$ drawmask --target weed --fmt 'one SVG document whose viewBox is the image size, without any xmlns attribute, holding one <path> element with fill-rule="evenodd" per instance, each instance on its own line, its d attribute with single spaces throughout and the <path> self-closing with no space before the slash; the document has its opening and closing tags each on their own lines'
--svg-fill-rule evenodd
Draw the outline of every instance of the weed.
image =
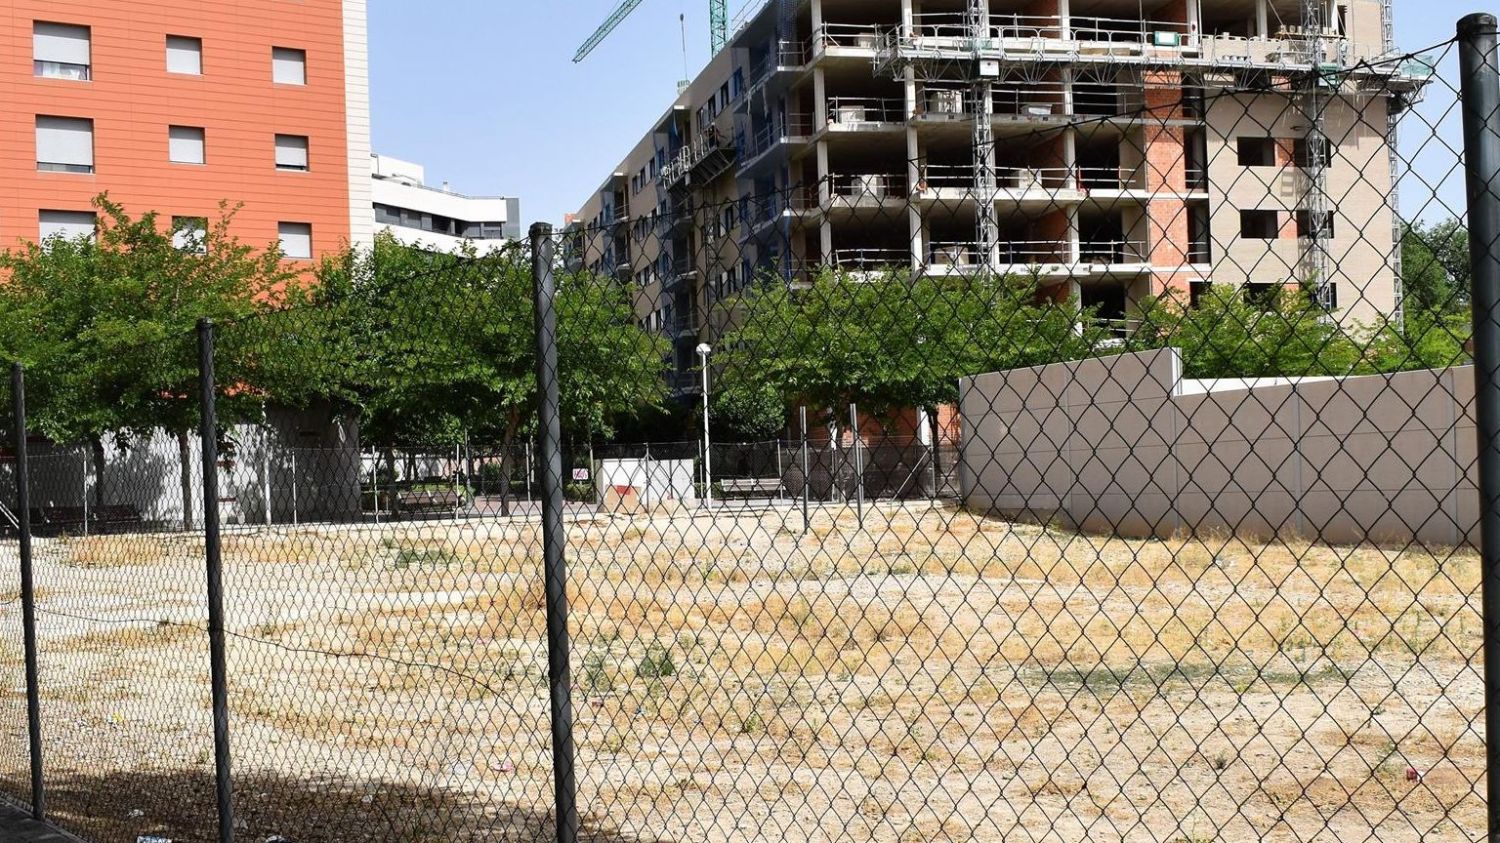
<svg viewBox="0 0 1500 843">
<path fill-rule="evenodd" d="M 669 650 L 661 644 L 650 644 L 647 649 L 646 653 L 639 662 L 636 669 L 637 676 L 647 679 L 656 679 L 674 676 L 677 670 L 674 660 Z"/>
</svg>

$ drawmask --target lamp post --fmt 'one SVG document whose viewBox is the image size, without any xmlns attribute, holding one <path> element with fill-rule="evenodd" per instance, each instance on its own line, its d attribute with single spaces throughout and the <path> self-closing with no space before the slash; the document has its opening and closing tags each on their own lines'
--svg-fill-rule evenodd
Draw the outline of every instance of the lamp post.
<svg viewBox="0 0 1500 843">
<path fill-rule="evenodd" d="M 700 359 L 702 375 L 704 466 L 704 494 L 705 500 L 710 507 L 713 503 L 712 488 L 710 424 L 709 415 L 709 374 L 708 359 L 713 347 L 706 343 L 700 343 L 696 349 Z"/>
</svg>

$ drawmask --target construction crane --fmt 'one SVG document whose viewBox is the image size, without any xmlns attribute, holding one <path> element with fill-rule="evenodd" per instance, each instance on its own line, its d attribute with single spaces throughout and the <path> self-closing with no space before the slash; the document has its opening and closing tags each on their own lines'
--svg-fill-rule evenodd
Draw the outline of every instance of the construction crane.
<svg viewBox="0 0 1500 843">
<path fill-rule="evenodd" d="M 573 62 L 578 63 L 582 61 L 601 43 L 641 4 L 644 0 L 625 0 L 583 44 L 576 53 Z M 709 0 L 709 22 L 711 45 L 710 57 L 718 54 L 727 42 L 727 0 Z"/>
</svg>

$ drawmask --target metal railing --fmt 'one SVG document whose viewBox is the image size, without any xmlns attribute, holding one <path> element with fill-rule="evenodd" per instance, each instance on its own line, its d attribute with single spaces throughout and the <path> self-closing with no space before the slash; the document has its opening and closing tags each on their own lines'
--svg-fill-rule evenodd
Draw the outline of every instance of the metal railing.
<svg viewBox="0 0 1500 843">
<path fill-rule="evenodd" d="M 905 102 L 899 98 L 853 97 L 830 97 L 827 103 L 828 123 L 832 125 L 855 127 L 872 124 L 896 124 L 906 122 Z"/>
<path fill-rule="evenodd" d="M 909 194 L 907 177 L 903 174 L 883 173 L 866 173 L 858 174 L 836 173 L 829 176 L 830 191 L 834 198 L 844 200 L 863 200 L 868 199 L 879 200 L 904 199 Z"/>
<path fill-rule="evenodd" d="M 1080 260 L 1085 263 L 1108 265 L 1119 265 L 1149 263 L 1149 246 L 1145 241 L 1125 239 L 1119 240 L 1102 240 L 1084 239 L 1079 242 Z"/>
</svg>

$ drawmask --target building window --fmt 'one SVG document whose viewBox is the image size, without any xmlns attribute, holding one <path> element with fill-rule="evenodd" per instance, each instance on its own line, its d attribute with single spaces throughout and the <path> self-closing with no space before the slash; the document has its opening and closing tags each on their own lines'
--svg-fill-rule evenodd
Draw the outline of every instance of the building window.
<svg viewBox="0 0 1500 843">
<path fill-rule="evenodd" d="M 283 256 L 289 259 L 307 260 L 312 258 L 312 227 L 309 223 L 281 222 L 278 226 L 280 245 Z"/>
<path fill-rule="evenodd" d="M 202 75 L 202 40 L 194 37 L 167 35 L 166 40 L 166 68 L 169 73 L 189 75 Z"/>
<path fill-rule="evenodd" d="M 1276 166 L 1276 144 L 1274 138 L 1264 137 L 1240 137 L 1236 140 L 1238 164 L 1243 167 L 1263 167 Z"/>
<path fill-rule="evenodd" d="M 36 150 L 37 170 L 42 171 L 78 173 L 94 173 L 92 120 L 80 118 L 37 116 L 36 121 Z"/>
<path fill-rule="evenodd" d="M 35 22 L 33 42 L 34 56 L 34 74 L 39 77 L 55 78 L 85 81 L 91 78 L 90 28 L 86 26 L 41 22 Z"/>
<path fill-rule="evenodd" d="M 273 82 L 279 84 L 294 85 L 301 86 L 306 85 L 306 52 L 300 49 L 273 47 L 272 56 Z"/>
<path fill-rule="evenodd" d="M 1250 282 L 1245 285 L 1243 296 L 1245 303 L 1267 312 L 1276 310 L 1283 285 L 1276 283 Z"/>
<path fill-rule="evenodd" d="M 1296 213 L 1296 223 L 1298 238 L 1308 238 L 1329 239 L 1334 237 L 1334 213 L 1330 211 L 1322 214 L 1322 226 L 1316 226 L 1317 219 L 1312 212 L 1299 209 Z"/>
<path fill-rule="evenodd" d="M 1240 210 L 1240 237 L 1248 239 L 1256 239 L 1275 240 L 1279 235 L 1278 212 L 1273 210 Z"/>
<path fill-rule="evenodd" d="M 275 163 L 278 170 L 305 172 L 309 170 L 309 139 L 305 136 L 287 135 L 277 134 L 275 138 Z"/>
<path fill-rule="evenodd" d="M 1337 148 L 1330 139 L 1324 138 L 1320 144 L 1312 146 L 1306 138 L 1299 138 L 1294 141 L 1293 154 L 1293 161 L 1299 168 L 1309 168 L 1313 163 L 1311 154 L 1313 150 L 1321 149 L 1322 155 L 1320 163 L 1324 166 L 1331 165 L 1337 152 Z"/>
<path fill-rule="evenodd" d="M 39 241 L 43 243 L 56 239 L 74 240 L 81 238 L 93 238 L 96 228 L 96 215 L 92 212 L 41 210 L 39 216 Z"/>
<path fill-rule="evenodd" d="M 207 217 L 175 216 L 173 220 L 172 237 L 174 246 L 181 251 L 201 254 L 206 252 L 207 226 Z"/>
<path fill-rule="evenodd" d="M 1195 309 L 1201 307 L 1205 297 L 1208 296 L 1212 288 L 1212 282 L 1208 281 L 1193 281 L 1189 283 L 1189 307 Z"/>
<path fill-rule="evenodd" d="M 173 163 L 201 165 L 205 163 L 205 129 L 196 127 L 169 126 L 169 161 Z"/>
</svg>

